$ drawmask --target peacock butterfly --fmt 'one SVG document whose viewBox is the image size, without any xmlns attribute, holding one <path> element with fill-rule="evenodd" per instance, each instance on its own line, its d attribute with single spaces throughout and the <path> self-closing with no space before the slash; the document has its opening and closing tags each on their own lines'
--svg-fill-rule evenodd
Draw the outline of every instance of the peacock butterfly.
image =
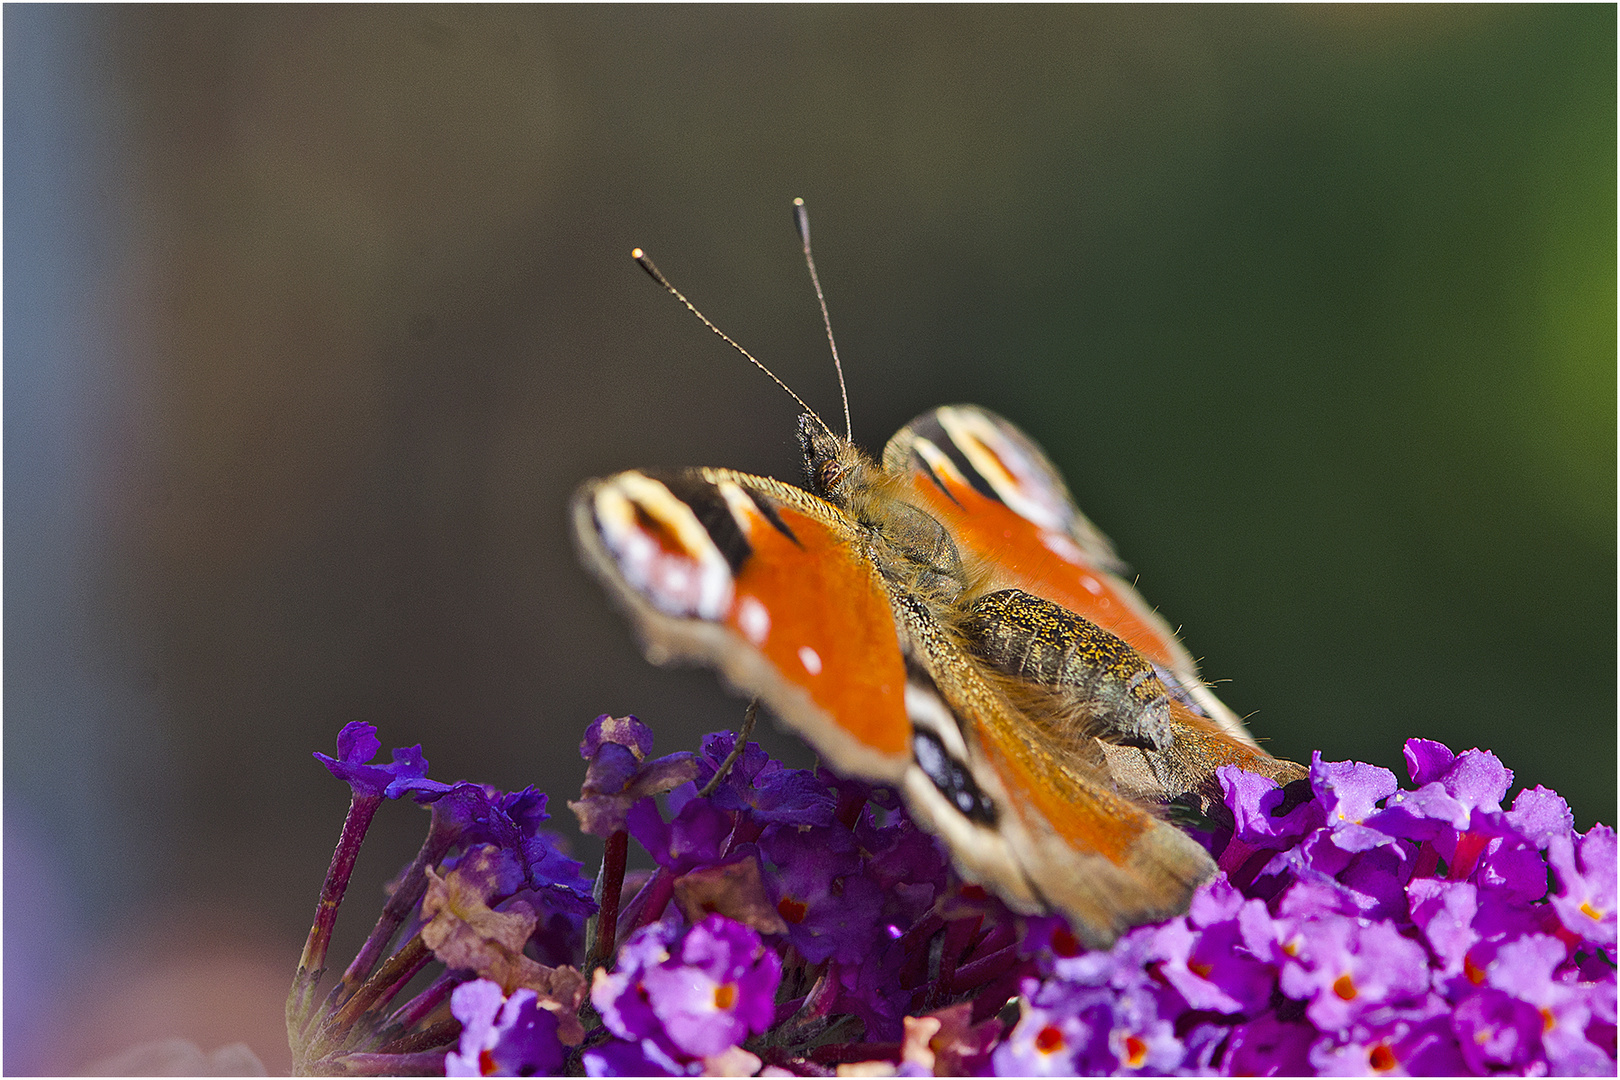
<svg viewBox="0 0 1620 1080">
<path fill-rule="evenodd" d="M 1216 871 L 1205 848 L 1170 823 L 1158 807 L 1173 800 L 1206 809 L 1221 798 L 1215 769 L 1229 763 L 1285 783 L 1306 775 L 1299 765 L 1267 755 L 1205 683 L 1171 629 L 1135 591 L 1110 543 L 1076 507 L 1060 475 L 1037 445 L 1010 422 L 976 405 L 948 405 L 926 412 L 898 431 L 876 461 L 806 408 L 798 423 L 806 487 L 726 469 L 634 470 L 584 483 L 572 501 L 573 532 L 584 563 L 629 616 L 649 661 L 712 665 L 733 688 L 759 699 L 837 772 L 896 787 L 915 820 L 944 840 L 962 876 L 991 888 L 1017 911 L 1061 911 L 1088 946 L 1107 947 L 1124 929 L 1186 911 L 1192 891 Z M 638 250 L 643 267 L 692 309 Z M 795 205 L 810 267 L 807 220 Z"/>
</svg>

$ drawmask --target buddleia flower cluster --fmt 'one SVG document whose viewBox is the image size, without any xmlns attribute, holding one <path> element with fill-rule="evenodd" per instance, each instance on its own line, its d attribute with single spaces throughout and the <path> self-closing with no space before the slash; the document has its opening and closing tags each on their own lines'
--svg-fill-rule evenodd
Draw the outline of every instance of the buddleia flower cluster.
<svg viewBox="0 0 1620 1080">
<path fill-rule="evenodd" d="M 585 783 L 569 809 L 606 850 L 593 883 L 546 830 L 546 795 L 429 780 L 420 747 L 395 750 L 390 765 L 371 764 L 381 747 L 370 725 L 351 724 L 339 735 L 337 757 L 316 755 L 354 794 L 288 1004 L 288 1030 L 300 1073 L 331 1075 L 1037 1075 L 1128 1074 L 1298 1075 L 1614 1074 L 1616 1070 L 1616 841 L 1606 825 L 1577 834 L 1566 802 L 1543 787 L 1522 790 L 1504 810 L 1513 775 L 1491 754 L 1415 739 L 1406 744 L 1407 789 L 1385 768 L 1313 758 L 1308 778 L 1285 787 L 1227 766 L 1218 773 L 1225 800 L 1198 834 L 1220 867 L 1183 916 L 1129 931 L 1109 951 L 1086 951 L 1060 917 L 1015 915 L 983 888 L 959 879 L 939 841 L 915 827 L 891 790 L 782 764 L 731 732 L 707 736 L 698 752 L 652 757 L 652 732 L 633 717 L 598 717 L 584 734 Z M 431 810 L 427 841 L 395 881 L 371 936 L 328 993 L 317 994 L 332 928 L 361 839 L 379 806 L 406 798 Z M 626 872 L 632 840 L 651 858 L 651 871 Z"/>
</svg>

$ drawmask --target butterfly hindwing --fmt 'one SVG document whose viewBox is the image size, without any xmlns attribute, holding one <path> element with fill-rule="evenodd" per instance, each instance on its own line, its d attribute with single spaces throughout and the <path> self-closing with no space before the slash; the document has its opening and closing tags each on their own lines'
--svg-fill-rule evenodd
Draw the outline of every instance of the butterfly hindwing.
<svg viewBox="0 0 1620 1080">
<path fill-rule="evenodd" d="M 1256 745 L 1240 722 L 1200 679 L 1194 662 L 1168 625 L 1121 575 L 1126 569 L 1108 540 L 1077 508 L 1059 472 L 1034 442 L 1006 419 L 975 405 L 939 406 L 906 425 L 887 444 L 882 461 L 889 474 L 907 477 L 911 498 L 950 529 L 959 547 L 990 566 L 996 584 L 1018 588 L 1077 614 L 1122 639 L 1155 664 L 1169 692 L 1243 744 Z"/>
<path fill-rule="evenodd" d="M 657 663 L 684 660 L 712 665 L 740 690 L 758 697 L 836 767 L 873 780 L 898 782 L 911 762 L 910 726 L 904 708 L 905 671 L 888 598 L 871 563 L 852 557 L 856 539 L 840 512 L 801 489 L 769 479 L 720 469 L 690 469 L 667 474 L 632 471 L 587 484 L 574 498 L 575 535 L 585 561 L 631 616 L 649 658 Z"/>
<path fill-rule="evenodd" d="M 1202 847 L 1135 800 L 1114 790 L 1104 755 L 1088 730 L 1067 723 L 1021 681 L 1004 677 L 963 650 L 956 635 L 942 628 L 927 605 L 901 601 L 895 607 L 911 665 L 906 697 L 917 759 L 902 788 L 914 817 L 947 840 L 959 869 L 969 878 L 992 886 L 1013 906 L 1026 911 L 1058 910 L 1067 914 L 1076 933 L 1093 947 L 1105 947 L 1125 928 L 1183 911 L 1194 888 L 1214 873 L 1214 865 Z"/>
</svg>

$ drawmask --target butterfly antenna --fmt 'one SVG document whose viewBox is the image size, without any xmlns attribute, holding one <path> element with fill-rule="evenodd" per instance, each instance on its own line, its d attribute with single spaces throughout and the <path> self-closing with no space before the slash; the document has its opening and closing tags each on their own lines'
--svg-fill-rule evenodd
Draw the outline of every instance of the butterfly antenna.
<svg viewBox="0 0 1620 1080">
<path fill-rule="evenodd" d="M 807 209 L 802 198 L 795 198 L 793 202 L 795 226 L 801 239 L 806 261 L 820 307 L 839 383 L 846 423 L 846 437 L 852 440 L 853 436 L 847 390 L 832 330 L 827 306 L 813 259 Z"/>
<path fill-rule="evenodd" d="M 722 331 L 696 308 L 685 296 L 670 283 L 640 247 L 631 252 L 633 258 L 650 277 L 678 300 L 709 329 L 772 379 L 782 389 L 794 399 L 800 407 L 831 435 L 831 430 L 817 413 L 796 393 L 771 370 L 739 344 Z"/>
</svg>

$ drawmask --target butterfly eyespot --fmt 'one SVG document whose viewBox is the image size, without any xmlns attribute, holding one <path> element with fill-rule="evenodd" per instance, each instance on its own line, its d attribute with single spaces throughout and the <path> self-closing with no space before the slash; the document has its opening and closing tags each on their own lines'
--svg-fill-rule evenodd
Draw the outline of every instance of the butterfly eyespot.
<svg viewBox="0 0 1620 1080">
<path fill-rule="evenodd" d="M 978 824 L 993 825 L 996 819 L 994 806 L 978 787 L 966 767 L 949 755 L 940 739 L 932 732 L 918 728 L 913 735 L 913 752 L 919 767 L 957 812 Z"/>
<path fill-rule="evenodd" d="M 733 596 L 733 567 L 689 505 L 674 496 L 666 485 L 640 473 L 628 473 L 601 487 L 594 499 L 594 518 L 598 535 L 614 556 L 616 564 L 627 583 L 661 611 L 673 615 L 717 620 L 729 607 Z"/>
</svg>

